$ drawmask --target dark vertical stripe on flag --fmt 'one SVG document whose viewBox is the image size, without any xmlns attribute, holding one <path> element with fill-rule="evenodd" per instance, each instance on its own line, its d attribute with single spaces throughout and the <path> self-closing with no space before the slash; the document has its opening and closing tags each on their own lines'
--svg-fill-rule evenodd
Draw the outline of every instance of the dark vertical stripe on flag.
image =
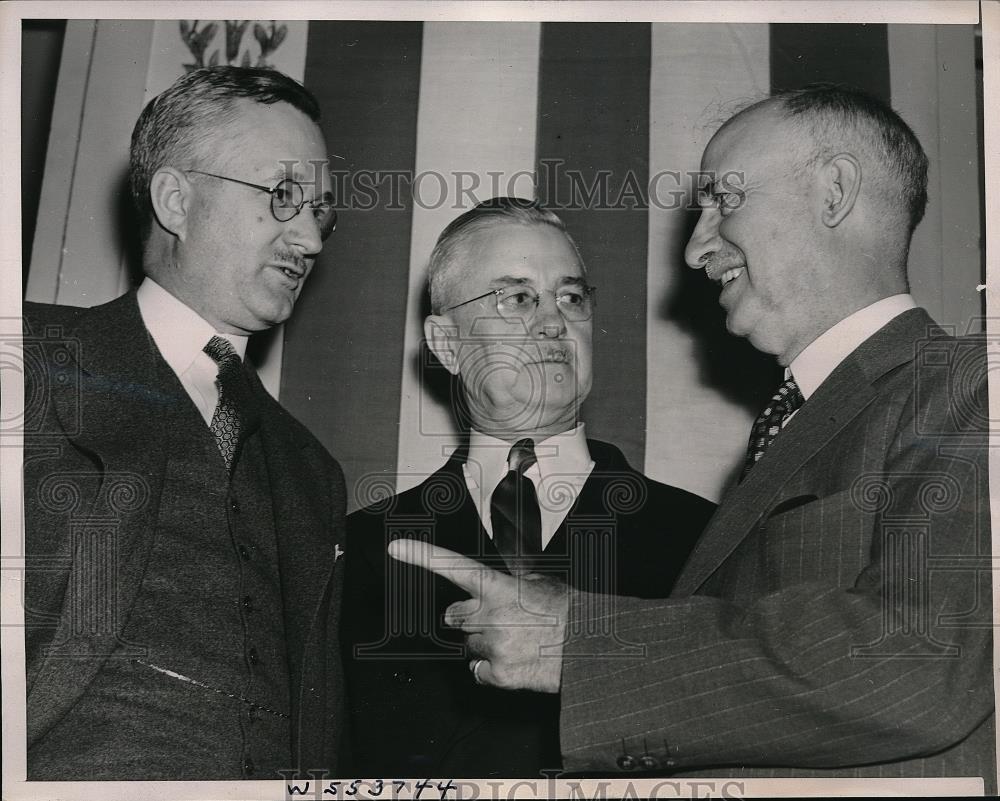
<svg viewBox="0 0 1000 801">
<path fill-rule="evenodd" d="M 647 201 L 649 141 L 650 25 L 549 23 L 542 26 L 537 147 L 540 202 L 556 211 L 565 222 L 587 264 L 590 281 L 598 287 L 594 329 L 594 385 L 583 414 L 590 435 L 619 445 L 632 465 L 641 470 L 644 463 L 646 401 L 646 343 Z"/>
<path fill-rule="evenodd" d="M 373 193 L 354 193 L 357 201 L 372 208 L 350 208 L 339 172 L 356 177 L 364 171 L 405 171 L 410 176 L 414 170 L 422 36 L 422 23 L 329 22 L 310 22 L 304 82 L 319 100 L 331 168 L 338 179 L 333 186 L 341 212 L 337 231 L 328 239 L 285 332 L 281 397 L 283 404 L 321 440 L 344 466 L 352 509 L 358 504 L 351 491 L 357 478 L 371 472 L 395 473 L 396 465 L 404 336 L 409 274 L 412 199 L 408 193 L 389 197 L 390 180 L 381 183 L 377 203 Z M 410 183 L 398 180 L 406 191 Z"/>
<path fill-rule="evenodd" d="M 884 24 L 853 25 L 849 24 L 770 24 L 771 91 L 798 88 L 812 82 L 827 81 L 854 85 L 885 101 L 890 102 L 890 78 L 887 29 Z"/>
</svg>

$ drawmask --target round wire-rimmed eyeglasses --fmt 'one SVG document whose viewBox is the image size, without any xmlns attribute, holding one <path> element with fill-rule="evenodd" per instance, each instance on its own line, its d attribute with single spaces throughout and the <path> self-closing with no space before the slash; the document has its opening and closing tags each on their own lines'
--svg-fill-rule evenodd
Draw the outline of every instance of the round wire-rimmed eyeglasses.
<svg viewBox="0 0 1000 801">
<path fill-rule="evenodd" d="M 283 179 L 271 188 L 239 179 L 199 170 L 189 169 L 184 173 L 193 173 L 239 184 L 252 188 L 270 195 L 270 210 L 274 219 L 280 222 L 286 222 L 297 216 L 304 206 L 308 205 L 312 211 L 319 228 L 321 239 L 324 240 L 335 231 L 338 217 L 336 210 L 327 199 L 306 200 L 304 186 L 293 179 Z"/>
</svg>

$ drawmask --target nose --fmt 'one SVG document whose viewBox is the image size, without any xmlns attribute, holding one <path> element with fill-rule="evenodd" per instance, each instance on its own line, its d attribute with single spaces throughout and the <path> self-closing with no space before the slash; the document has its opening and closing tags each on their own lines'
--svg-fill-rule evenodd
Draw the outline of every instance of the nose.
<svg viewBox="0 0 1000 801">
<path fill-rule="evenodd" d="M 533 337 L 544 338 L 556 339 L 566 335 L 566 321 L 558 307 L 555 293 L 546 291 L 540 293 L 538 306 L 531 324 Z"/>
<path fill-rule="evenodd" d="M 323 243 L 318 222 L 307 203 L 297 215 L 285 223 L 285 232 L 284 239 L 289 246 L 297 248 L 304 257 L 315 257 L 322 249 Z"/>
<path fill-rule="evenodd" d="M 685 248 L 685 260 L 688 266 L 694 269 L 700 269 L 704 267 L 710 256 L 718 250 L 721 244 L 719 229 L 721 218 L 719 211 L 713 207 L 703 207 L 696 226 Z"/>
</svg>

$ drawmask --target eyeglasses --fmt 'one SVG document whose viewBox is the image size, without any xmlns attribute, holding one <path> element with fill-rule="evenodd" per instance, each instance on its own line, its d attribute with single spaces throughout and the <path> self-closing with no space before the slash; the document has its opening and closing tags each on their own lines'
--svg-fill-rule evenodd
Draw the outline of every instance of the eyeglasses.
<svg viewBox="0 0 1000 801">
<path fill-rule="evenodd" d="M 297 216 L 305 205 L 309 205 L 317 222 L 322 241 L 335 231 L 338 217 L 336 210 L 327 200 L 306 200 L 303 185 L 291 179 L 284 179 L 271 188 L 241 180 L 203 171 L 191 169 L 184 172 L 198 174 L 247 186 L 270 195 L 270 210 L 274 219 L 280 222 L 286 222 Z"/>
<path fill-rule="evenodd" d="M 528 285 L 518 284 L 491 290 L 478 296 L 446 308 L 445 312 L 494 295 L 496 299 L 497 312 L 502 318 L 512 320 L 528 320 L 536 313 L 540 300 L 539 292 Z M 572 322 L 584 321 L 591 318 L 596 300 L 596 287 L 584 284 L 563 286 L 554 291 L 556 305 L 565 320 Z"/>
</svg>

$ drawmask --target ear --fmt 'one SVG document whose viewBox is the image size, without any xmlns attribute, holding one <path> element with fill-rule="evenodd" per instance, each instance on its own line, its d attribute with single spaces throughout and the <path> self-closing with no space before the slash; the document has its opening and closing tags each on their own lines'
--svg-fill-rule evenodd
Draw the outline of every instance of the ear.
<svg viewBox="0 0 1000 801">
<path fill-rule="evenodd" d="M 170 167 L 162 167 L 154 173 L 150 186 L 150 200 L 154 215 L 162 227 L 183 241 L 186 237 L 186 231 L 192 200 L 192 186 L 183 172 Z"/>
<path fill-rule="evenodd" d="M 457 326 L 447 315 L 429 315 L 424 322 L 424 334 L 428 347 L 446 369 L 453 375 L 457 375 L 459 371 L 457 345 L 458 341 Z"/>
<path fill-rule="evenodd" d="M 821 216 L 824 225 L 830 228 L 838 226 L 852 211 L 860 191 L 862 176 L 861 164 L 856 157 L 849 153 L 840 153 L 830 159 L 823 168 L 823 205 Z"/>
</svg>

